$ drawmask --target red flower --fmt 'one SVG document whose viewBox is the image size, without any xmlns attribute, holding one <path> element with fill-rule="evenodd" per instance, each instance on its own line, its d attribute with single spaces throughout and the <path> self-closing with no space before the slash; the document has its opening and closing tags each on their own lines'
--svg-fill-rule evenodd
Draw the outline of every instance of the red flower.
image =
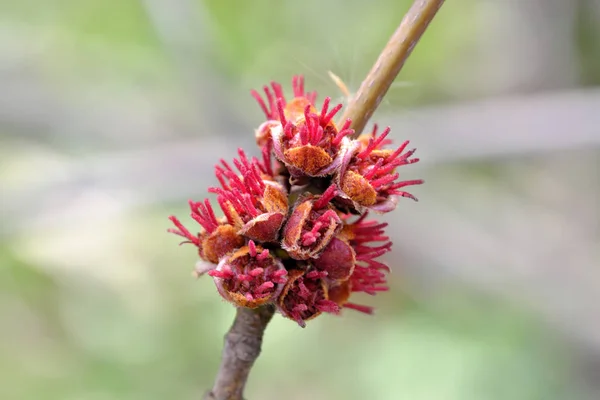
<svg viewBox="0 0 600 400">
<path fill-rule="evenodd" d="M 267 86 L 262 87 L 266 97 L 266 103 L 256 90 L 252 90 L 251 94 L 256 100 L 263 111 L 267 119 L 264 123 L 259 126 L 255 133 L 257 143 L 261 148 L 272 138 L 271 133 L 273 129 L 282 125 L 280 117 L 281 114 L 280 107 L 283 112 L 284 119 L 297 120 L 302 114 L 306 106 L 314 105 L 316 98 L 316 92 L 305 93 L 304 88 L 304 78 L 301 76 L 294 76 L 292 80 L 292 85 L 294 97 L 290 103 L 286 102 L 281 84 L 275 82 L 271 82 L 271 87 Z"/>
<path fill-rule="evenodd" d="M 286 102 L 282 87 L 279 83 L 271 82 L 271 88 L 265 85 L 263 88 L 267 101 L 265 102 L 261 96 L 256 90 L 252 90 L 251 94 L 256 100 L 265 114 L 268 121 L 276 121 L 282 123 L 280 119 L 282 109 L 286 117 L 283 118 L 294 120 L 298 118 L 307 105 L 314 105 L 316 98 L 316 92 L 306 93 L 304 89 L 304 79 L 302 75 L 297 75 L 292 78 L 292 85 L 294 97 L 290 103 Z"/>
<path fill-rule="evenodd" d="M 304 270 L 296 269 L 289 271 L 288 281 L 279 299 L 278 306 L 279 311 L 286 317 L 296 321 L 301 327 L 305 327 L 305 321 L 315 318 L 323 312 L 335 313 L 339 313 L 339 307 L 335 302 L 328 300 L 328 288 L 325 280 L 323 280 L 325 273 L 314 270 Z"/>
<path fill-rule="evenodd" d="M 352 201 L 354 206 L 358 210 L 363 210 L 367 208 L 380 213 L 392 211 L 396 206 L 399 197 L 406 197 L 417 200 L 411 193 L 400 190 L 406 186 L 422 184 L 422 180 L 397 181 L 399 174 L 395 171 L 399 166 L 411 164 L 418 162 L 419 158 L 410 158 L 417 149 L 414 149 L 404 152 L 409 142 L 404 142 L 397 150 L 385 149 L 384 146 L 390 142 L 386 138 L 390 131 L 389 127 L 384 130 L 381 135 L 377 136 L 377 124 L 370 135 L 361 135 L 353 144 L 352 149 L 345 153 L 336 179 L 344 197 Z"/>
<path fill-rule="evenodd" d="M 249 241 L 248 245 L 240 248 L 232 254 L 223 258 L 215 269 L 208 271 L 208 275 L 212 276 L 219 292 L 224 298 L 241 307 L 255 308 L 277 298 L 287 280 L 287 272 L 280 260 L 270 255 L 269 250 L 256 246 L 253 241 Z"/>
<path fill-rule="evenodd" d="M 295 76 L 293 80 L 294 98 L 290 103 L 286 102 L 280 85 L 272 82 L 273 94 L 268 87 L 264 88 L 267 99 L 268 106 L 256 91 L 251 92 L 269 119 L 256 130 L 257 143 L 261 146 L 267 143 L 268 139 L 273 139 L 273 147 L 276 157 L 288 167 L 290 173 L 295 177 L 308 176 L 322 176 L 330 174 L 335 170 L 341 161 L 341 156 L 350 142 L 344 137 L 352 134 L 353 130 L 349 128 L 352 121 L 347 120 L 339 131 L 333 119 L 342 107 L 341 103 L 329 110 L 331 98 L 326 97 L 319 113 L 315 107 L 316 93 L 305 94 L 303 77 Z"/>
<path fill-rule="evenodd" d="M 326 97 L 320 113 L 309 103 L 304 109 L 303 116 L 293 120 L 287 120 L 282 116 L 280 125 L 271 129 L 274 152 L 277 158 L 287 166 L 292 176 L 323 176 L 331 174 L 337 169 L 350 142 L 346 137 L 354 132 L 350 128 L 351 121 L 347 120 L 339 131 L 332 119 L 341 108 L 341 104 L 328 111 L 330 98 Z"/>
<path fill-rule="evenodd" d="M 289 102 L 285 99 L 281 85 L 274 83 L 264 87 L 264 100 L 256 91 L 251 92 L 267 117 L 256 131 L 256 139 L 262 153 L 261 159 L 249 159 L 241 148 L 231 165 L 223 160 L 214 168 L 220 186 L 209 188 L 209 192 L 215 193 L 224 216 L 217 218 L 208 200 L 201 202 L 190 201 L 191 216 L 203 228 L 199 234 L 192 234 L 175 216 L 169 217 L 175 226 L 168 231 L 183 237 L 198 248 L 199 257 L 207 262 L 198 263 L 196 275 L 208 274 L 213 277 L 218 291 L 223 298 L 237 306 L 253 308 L 268 304 L 276 306 L 283 316 L 293 320 L 303 327 L 307 321 L 325 312 L 337 314 L 341 308 L 349 308 L 371 314 L 373 308 L 351 302 L 351 293 L 360 292 L 372 295 L 388 290 L 387 281 L 388 266 L 379 261 L 379 257 L 390 251 L 392 243 L 383 231 L 388 224 L 365 220 L 368 210 L 384 213 L 392 210 L 400 197 L 416 198 L 402 189 L 407 186 L 421 184 L 421 180 L 399 181 L 398 167 L 419 161 L 412 157 L 414 150 L 405 151 L 408 141 L 395 150 L 387 148 L 389 127 L 378 136 L 376 125 L 371 134 L 352 139 L 351 121 L 346 121 L 339 129 L 333 120 L 342 106 L 330 108 L 330 98 L 326 98 L 319 112 L 315 106 L 316 93 L 305 93 L 303 77 L 295 76 L 292 83 L 294 97 Z M 359 218 L 352 222 L 351 217 L 358 214 Z"/>
<path fill-rule="evenodd" d="M 222 166 L 216 165 L 216 176 L 221 184 L 221 188 L 213 187 L 208 191 L 218 194 L 217 200 L 226 217 L 228 223 L 237 228 L 239 234 L 243 235 L 250 239 L 261 242 L 277 242 L 278 235 L 288 210 L 288 203 L 287 194 L 284 188 L 272 180 L 272 170 L 268 162 L 261 164 L 255 159 L 250 163 L 243 150 L 239 149 L 240 160 L 235 159 L 234 163 L 240 174 L 236 173 L 225 161 L 221 160 Z"/>
<path fill-rule="evenodd" d="M 219 259 L 244 244 L 244 238 L 238 234 L 236 229 L 229 224 L 218 221 L 208 200 L 203 203 L 190 201 L 191 215 L 205 230 L 201 233 L 194 235 L 174 216 L 169 217 L 176 227 L 176 229 L 172 228 L 167 231 L 183 237 L 187 239 L 184 243 L 191 243 L 198 247 L 201 258 L 212 263 L 218 263 Z"/>
<path fill-rule="evenodd" d="M 335 197 L 335 186 L 331 186 L 322 196 L 308 195 L 300 198 L 294 207 L 283 230 L 281 246 L 293 258 L 297 260 L 306 260 L 310 258 L 315 258 L 322 251 L 323 251 L 333 237 L 342 227 L 342 222 L 335 209 L 329 202 Z"/>
</svg>

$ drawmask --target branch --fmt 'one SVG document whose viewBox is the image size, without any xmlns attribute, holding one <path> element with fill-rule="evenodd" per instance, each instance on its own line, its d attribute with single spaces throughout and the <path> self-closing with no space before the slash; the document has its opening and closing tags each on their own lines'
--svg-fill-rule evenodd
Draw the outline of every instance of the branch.
<svg viewBox="0 0 600 400">
<path fill-rule="evenodd" d="M 212 391 L 205 394 L 204 400 L 242 400 L 244 387 L 253 364 L 260 354 L 264 330 L 276 311 L 272 304 L 255 309 L 237 308 L 236 316 L 232 326 L 225 336 L 221 364 Z"/>
<path fill-rule="evenodd" d="M 363 130 L 371 116 L 377 108 L 417 43 L 445 0 L 416 0 L 407 13 L 401 23 L 388 42 L 357 92 L 346 108 L 341 120 L 352 119 L 352 127 L 355 131 L 354 137 L 358 136 Z"/>
</svg>

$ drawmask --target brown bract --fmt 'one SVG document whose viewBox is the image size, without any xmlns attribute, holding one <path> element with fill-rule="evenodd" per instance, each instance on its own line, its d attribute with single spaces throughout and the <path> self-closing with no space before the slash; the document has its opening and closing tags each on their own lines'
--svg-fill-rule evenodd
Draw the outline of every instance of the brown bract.
<svg viewBox="0 0 600 400">
<path fill-rule="evenodd" d="M 234 227 L 228 224 L 218 226 L 212 233 L 204 232 L 200 235 L 199 254 L 201 258 L 212 263 L 218 263 L 220 258 L 236 249 L 244 245 L 245 241 L 243 237 L 239 235 Z"/>
<path fill-rule="evenodd" d="M 258 242 L 276 242 L 279 236 L 279 232 L 287 214 L 288 210 L 288 199 L 285 190 L 278 184 L 267 180 L 263 197 L 260 202 L 265 212 L 252 219 L 241 227 L 238 233 Z"/>
<path fill-rule="evenodd" d="M 287 162 L 292 166 L 311 176 L 319 174 L 319 172 L 328 166 L 333 162 L 332 158 L 323 148 L 311 145 L 303 145 L 305 146 L 294 147 L 284 151 L 284 155 Z"/>
<path fill-rule="evenodd" d="M 361 175 L 353 171 L 348 170 L 344 174 L 339 183 L 340 188 L 351 200 L 364 207 L 370 206 L 376 203 L 377 193 L 368 180 Z"/>
</svg>

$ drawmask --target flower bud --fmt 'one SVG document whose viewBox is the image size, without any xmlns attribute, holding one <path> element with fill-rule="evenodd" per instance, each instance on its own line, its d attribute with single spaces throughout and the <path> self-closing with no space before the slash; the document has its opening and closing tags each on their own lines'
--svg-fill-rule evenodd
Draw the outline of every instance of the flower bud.
<svg viewBox="0 0 600 400">
<path fill-rule="evenodd" d="M 260 164 L 255 158 L 251 163 L 241 149 L 239 150 L 240 160 L 234 160 L 234 164 L 241 174 L 241 176 L 235 173 L 228 163 L 222 160 L 222 165 L 216 167 L 216 175 L 221 184 L 221 188 L 212 188 L 208 190 L 219 195 L 217 199 L 229 223 L 239 229 L 237 233 L 259 242 L 276 242 L 279 236 L 279 232 L 287 214 L 288 208 L 287 193 L 281 185 L 271 180 L 262 179 L 264 174 L 272 173 L 272 168 L 266 154 L 264 163 Z"/>
<path fill-rule="evenodd" d="M 270 87 L 265 85 L 263 88 L 266 98 L 266 103 L 256 90 L 252 90 L 251 94 L 255 99 L 261 108 L 268 120 L 277 121 L 281 123 L 280 117 L 282 114 L 279 109 L 278 100 L 281 100 L 281 108 L 283 109 L 285 118 L 290 120 L 294 120 L 301 115 L 306 105 L 314 105 L 316 98 L 316 92 L 307 93 L 304 89 L 304 78 L 300 74 L 292 77 L 292 84 L 294 99 L 289 103 L 286 102 L 282 87 L 279 83 L 271 82 Z"/>
<path fill-rule="evenodd" d="M 253 240 L 261 242 L 273 242 L 277 241 L 279 232 L 287 213 L 287 196 L 281 186 L 273 182 L 265 182 L 265 188 L 262 199 L 260 201 L 264 212 L 251 219 L 240 229 L 239 234 L 243 235 Z"/>
<path fill-rule="evenodd" d="M 319 196 L 309 195 L 300 198 L 296 204 L 283 230 L 281 246 L 293 258 L 299 260 L 306 260 L 310 258 L 317 258 L 318 254 L 324 250 L 334 236 L 342 227 L 342 221 L 331 204 L 328 203 L 335 197 L 335 186 L 332 185 L 326 192 Z"/>
<path fill-rule="evenodd" d="M 341 104 L 328 111 L 330 99 L 328 96 L 324 102 L 321 112 L 317 115 L 317 110 L 311 103 L 298 101 L 298 105 L 306 103 L 302 117 L 296 111 L 288 113 L 293 119 L 286 119 L 286 114 L 280 101 L 279 105 L 281 126 L 271 128 L 275 156 L 287 166 L 292 176 L 324 176 L 333 174 L 338 167 L 349 141 L 346 136 L 352 134 L 353 130 L 349 128 L 351 121 L 347 120 L 339 131 L 332 119 L 341 108 Z"/>
<path fill-rule="evenodd" d="M 311 263 L 317 270 L 327 272 L 327 279 L 331 281 L 343 281 L 349 279 L 355 267 L 355 253 L 352 247 L 345 241 L 337 237 L 333 237 L 329 243 L 317 258 Z"/>
<path fill-rule="evenodd" d="M 251 308 L 255 308 L 275 299 L 279 296 L 286 281 L 287 272 L 280 260 L 272 256 L 269 251 L 258 246 L 251 240 L 247 246 L 242 247 L 220 261 L 216 269 L 208 271 L 208 275 L 213 277 L 219 293 L 227 300 L 238 306 Z"/>
<path fill-rule="evenodd" d="M 350 149 L 344 153 L 336 179 L 342 196 L 352 201 L 357 211 L 362 212 L 366 209 L 370 209 L 381 214 L 392 210 L 396 207 L 399 197 L 406 197 L 417 200 L 413 195 L 400 189 L 406 186 L 421 184 L 423 180 L 397 181 L 399 174 L 395 171 L 397 167 L 418 162 L 418 158 L 410 158 L 415 151 L 415 149 L 403 153 L 409 142 L 404 142 L 398 149 L 394 150 L 382 148 L 390 141 L 385 139 L 391 130 L 388 126 L 381 135 L 377 136 L 376 125 L 371 135 L 362 135 L 352 144 Z"/>
<path fill-rule="evenodd" d="M 333 120 L 341 108 L 340 104 L 330 109 L 330 97 L 325 98 L 320 109 L 315 104 L 316 93 L 306 93 L 302 76 L 293 76 L 293 99 L 286 101 L 281 85 L 274 82 L 264 88 L 264 95 L 251 91 L 267 118 L 255 131 L 256 141 L 262 153 L 262 159 L 248 158 L 242 149 L 238 149 L 238 157 L 230 164 L 222 159 L 214 170 L 220 186 L 208 189 L 215 194 L 224 216 L 217 218 L 208 200 L 201 202 L 190 201 L 191 217 L 203 227 L 199 233 L 192 233 L 174 216 L 169 217 L 175 227 L 168 230 L 195 245 L 201 259 L 196 264 L 194 276 L 211 275 L 222 298 L 239 307 L 255 308 L 265 304 L 277 307 L 281 314 L 304 327 L 305 322 L 325 312 L 338 313 L 341 308 L 350 308 L 369 314 L 373 308 L 351 302 L 352 294 L 356 292 L 373 295 L 386 290 L 389 267 L 378 258 L 391 250 L 392 243 L 384 233 L 385 224 L 364 220 L 370 210 L 381 213 L 392 210 L 401 197 L 415 198 L 401 189 L 406 186 L 420 184 L 420 180 L 398 181 L 397 167 L 419 161 L 411 157 L 415 150 L 405 151 L 408 141 L 395 150 L 386 148 L 391 142 L 388 138 L 389 127 L 378 136 L 376 125 L 371 133 L 352 139 L 351 120 L 345 120 L 339 128 Z M 351 221 L 358 213 L 359 219 Z"/>
<path fill-rule="evenodd" d="M 305 321 L 315 318 L 323 312 L 338 313 L 340 309 L 335 302 L 328 300 L 328 294 L 326 282 L 322 278 L 326 276 L 326 272 L 321 272 L 314 270 L 305 271 L 298 269 L 289 271 L 288 280 L 279 298 L 278 304 L 278 308 L 282 315 L 297 322 L 301 327 L 305 327 Z"/>
<path fill-rule="evenodd" d="M 201 258 L 215 264 L 219 262 L 219 259 L 236 249 L 244 244 L 244 238 L 237 233 L 235 228 L 230 225 L 226 224 L 218 226 L 212 233 L 206 232 L 200 235 L 201 240 L 199 248 L 199 254 Z"/>
<path fill-rule="evenodd" d="M 230 225 L 222 223 L 217 220 L 209 201 L 205 199 L 204 203 L 190 201 L 191 215 L 205 230 L 201 233 L 195 236 L 187 229 L 183 225 L 175 216 L 169 217 L 177 229 L 172 228 L 167 231 L 186 238 L 188 242 L 192 243 L 198 247 L 199 255 L 202 259 L 215 264 L 218 263 L 220 258 L 236 249 L 244 244 L 244 238 L 237 233 L 237 229 Z"/>
</svg>

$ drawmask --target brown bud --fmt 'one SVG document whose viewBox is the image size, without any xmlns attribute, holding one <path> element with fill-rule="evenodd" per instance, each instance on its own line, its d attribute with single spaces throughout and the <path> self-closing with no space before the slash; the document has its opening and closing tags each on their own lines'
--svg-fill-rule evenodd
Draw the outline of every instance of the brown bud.
<svg viewBox="0 0 600 400">
<path fill-rule="evenodd" d="M 355 253 L 352 247 L 346 242 L 334 236 L 322 253 L 312 263 L 316 269 L 327 272 L 327 279 L 333 281 L 341 281 L 349 279 L 355 267 Z"/>
</svg>

